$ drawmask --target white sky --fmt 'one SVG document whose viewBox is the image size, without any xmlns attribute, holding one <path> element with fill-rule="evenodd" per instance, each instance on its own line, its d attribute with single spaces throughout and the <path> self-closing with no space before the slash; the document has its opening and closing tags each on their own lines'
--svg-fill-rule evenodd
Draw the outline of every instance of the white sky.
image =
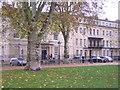
<svg viewBox="0 0 120 90">
<path fill-rule="evenodd" d="M 104 12 L 106 13 L 104 15 L 102 15 L 99 17 L 100 19 L 105 19 L 105 18 L 108 18 L 108 20 L 114 21 L 118 19 L 118 2 L 119 2 L 119 9 L 120 9 L 120 0 L 105 0 L 105 2 L 104 3 L 106 7 L 104 7 Z M 12 1 L 12 0 L 7 0 L 7 1 Z M 120 17 L 120 15 L 119 16 Z M 3 0 L 4 1 L 4 0 Z M 120 19 L 120 18 L 119 19 Z"/>
<path fill-rule="evenodd" d="M 105 13 L 106 14 L 102 15 L 101 19 L 109 18 L 107 19 L 113 21 L 118 19 L 118 1 L 120 5 L 120 0 L 106 0 L 109 2 L 105 2 L 105 6 L 106 6 L 104 9 Z M 119 8 L 120 10 L 120 6 L 119 4 Z M 120 19 L 120 18 L 119 17 L 119 19 Z"/>
</svg>

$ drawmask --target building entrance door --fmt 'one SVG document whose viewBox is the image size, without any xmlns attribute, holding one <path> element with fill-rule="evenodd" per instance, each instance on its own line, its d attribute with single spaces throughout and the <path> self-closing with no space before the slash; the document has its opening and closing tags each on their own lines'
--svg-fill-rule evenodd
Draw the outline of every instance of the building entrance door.
<svg viewBox="0 0 120 90">
<path fill-rule="evenodd" d="M 89 52 L 89 56 L 91 59 L 92 55 L 92 50 L 90 50 Z"/>
<path fill-rule="evenodd" d="M 47 58 L 47 56 L 46 58 L 47 54 L 47 50 L 42 50 L 42 60 L 48 59 Z"/>
<path fill-rule="evenodd" d="M 86 59 L 87 57 L 87 50 L 86 49 L 84 54 Z"/>
</svg>

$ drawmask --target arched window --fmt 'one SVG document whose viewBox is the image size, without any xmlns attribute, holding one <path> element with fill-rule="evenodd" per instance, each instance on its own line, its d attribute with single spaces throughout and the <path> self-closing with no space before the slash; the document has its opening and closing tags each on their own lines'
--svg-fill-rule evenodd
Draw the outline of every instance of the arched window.
<svg viewBox="0 0 120 90">
<path fill-rule="evenodd" d="M 92 35 L 92 29 L 90 27 L 90 35 Z"/>
</svg>

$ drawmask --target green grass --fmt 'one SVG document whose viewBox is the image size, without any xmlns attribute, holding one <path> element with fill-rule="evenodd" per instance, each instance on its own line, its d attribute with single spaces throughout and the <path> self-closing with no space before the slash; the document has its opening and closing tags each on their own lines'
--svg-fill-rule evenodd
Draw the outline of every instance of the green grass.
<svg viewBox="0 0 120 90">
<path fill-rule="evenodd" d="M 77 67 L 73 67 L 55 68 L 44 68 L 44 70 L 42 71 L 30 71 L 16 70 L 12 70 L 2 71 L 2 87 L 7 88 L 118 88 L 118 66 L 112 65 L 108 65 L 106 66 L 91 66 Z"/>
</svg>

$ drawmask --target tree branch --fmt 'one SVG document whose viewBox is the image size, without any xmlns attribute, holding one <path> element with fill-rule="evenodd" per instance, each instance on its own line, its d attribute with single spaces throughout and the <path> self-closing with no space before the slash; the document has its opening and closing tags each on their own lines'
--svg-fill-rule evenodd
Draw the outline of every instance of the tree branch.
<svg viewBox="0 0 120 90">
<path fill-rule="evenodd" d="M 35 18 L 37 21 L 39 17 L 46 3 L 47 2 L 42 2 L 44 3 L 40 2 L 38 8 L 37 12 L 36 13 Z M 41 6 L 41 4 L 42 4 L 42 5 Z"/>
<path fill-rule="evenodd" d="M 41 30 L 40 31 L 40 32 L 38 35 L 39 38 L 43 33 L 41 33 L 42 32 L 47 28 L 51 21 L 52 16 L 55 8 L 56 2 L 51 2 L 51 5 L 49 13 L 45 21 L 47 22 L 44 22 L 44 23 Z"/>
<path fill-rule="evenodd" d="M 31 2 L 32 12 L 32 17 L 34 18 L 36 14 L 36 2 Z"/>
<path fill-rule="evenodd" d="M 27 23 L 30 24 L 30 19 L 31 21 L 30 14 L 31 14 L 30 11 L 30 7 L 28 6 L 28 2 L 22 2 L 23 12 L 22 10 L 23 14 L 24 21 L 25 21 L 29 22 Z"/>
</svg>

